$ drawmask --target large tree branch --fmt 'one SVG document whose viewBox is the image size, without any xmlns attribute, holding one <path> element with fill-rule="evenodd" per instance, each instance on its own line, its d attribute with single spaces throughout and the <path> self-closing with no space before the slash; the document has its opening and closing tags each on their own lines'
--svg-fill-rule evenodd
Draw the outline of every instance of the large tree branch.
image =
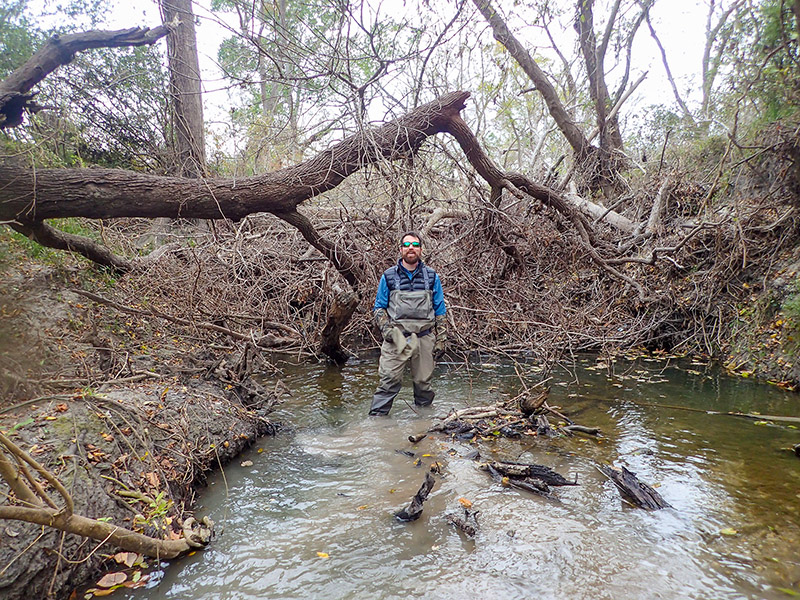
<svg viewBox="0 0 800 600">
<path fill-rule="evenodd" d="M 107 247 L 88 238 L 61 231 L 41 221 L 29 221 L 19 220 L 8 223 L 11 228 L 42 245 L 46 247 L 74 252 L 81 255 L 98 264 L 109 267 L 121 274 L 129 272 L 134 266 L 135 262 L 115 254 Z"/>
<path fill-rule="evenodd" d="M 35 112 L 39 107 L 32 101 L 34 94 L 29 93 L 32 88 L 58 67 L 69 63 L 77 52 L 95 48 L 108 47 L 139 46 L 151 44 L 169 33 L 171 26 L 160 26 L 152 29 L 144 28 L 134 28 L 112 31 L 104 31 L 98 30 L 60 36 L 56 35 L 50 38 L 28 61 L 0 83 L 0 129 L 21 125 L 23 111 Z"/>
<path fill-rule="evenodd" d="M 490 4 L 489 0 L 472 0 L 491 27 L 495 38 L 499 42 L 505 47 L 526 73 L 542 96 L 552 117 L 572 148 L 577 157 L 583 157 L 589 150 L 589 144 L 582 131 L 575 123 L 559 98 L 555 89 L 546 75 L 527 51 L 510 31 L 502 18 Z"/>
<path fill-rule="evenodd" d="M 207 545 L 211 538 L 212 522 L 206 519 L 201 524 L 190 518 L 184 524 L 183 538 L 175 540 L 160 540 L 105 522 L 74 514 L 73 499 L 58 479 L 7 437 L 0 433 L 0 475 L 15 493 L 15 499 L 23 505 L 3 504 L 0 508 L 0 519 L 18 520 L 56 528 L 63 531 L 105 542 L 109 542 L 124 550 L 143 554 L 150 557 L 169 559 Z M 65 505 L 59 509 L 48 496 L 43 485 L 24 469 L 24 464 L 30 465 L 44 482 L 54 488 L 62 497 Z M 6 452 L 17 459 L 18 467 L 8 460 Z M 21 474 L 25 475 L 27 483 L 22 481 Z"/>
<path fill-rule="evenodd" d="M 255 212 L 287 213 L 308 199 L 335 188 L 347 177 L 367 165 L 383 159 L 394 160 L 411 154 L 430 136 L 446 130 L 449 120 L 463 109 L 469 92 L 451 92 L 381 126 L 352 136 L 300 164 L 263 175 L 240 179 L 193 179 L 157 176 L 116 169 L 47 169 L 32 171 L 0 160 L 0 220 L 22 219 L 28 221 L 62 217 L 108 218 L 113 217 L 177 217 L 237 220 Z"/>
</svg>

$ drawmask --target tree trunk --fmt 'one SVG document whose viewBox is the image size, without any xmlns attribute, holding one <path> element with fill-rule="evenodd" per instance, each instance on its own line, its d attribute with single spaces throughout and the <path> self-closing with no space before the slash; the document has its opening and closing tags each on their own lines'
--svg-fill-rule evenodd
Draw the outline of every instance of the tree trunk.
<svg viewBox="0 0 800 600">
<path fill-rule="evenodd" d="M 605 79 L 604 65 L 605 51 L 609 39 L 604 39 L 599 47 L 594 30 L 593 7 L 594 0 L 579 0 L 578 9 L 575 25 L 589 80 L 589 92 L 594 105 L 599 131 L 601 150 L 608 152 L 622 150 L 623 146 L 617 115 L 609 116 L 612 105 Z M 616 18 L 613 13 L 610 22 Z"/>
<path fill-rule="evenodd" d="M 488 0 L 473 0 L 476 6 L 492 28 L 494 38 L 505 47 L 532 81 L 537 90 L 541 93 L 551 115 L 575 153 L 577 160 L 581 160 L 589 151 L 590 145 L 581 129 L 574 122 L 558 96 L 558 94 L 549 79 L 528 52 L 509 30 L 502 18 L 494 9 Z"/>
<path fill-rule="evenodd" d="M 173 23 L 177 21 L 177 27 L 167 40 L 170 78 L 170 90 L 174 135 L 173 141 L 177 162 L 174 171 L 176 175 L 184 177 L 203 177 L 206 172 L 202 94 L 194 18 L 191 0 L 161 0 L 164 23 Z"/>
<path fill-rule="evenodd" d="M 469 94 L 465 92 L 451 92 L 377 128 L 353 135 L 305 162 L 267 174 L 247 178 L 194 180 L 186 178 L 158 176 L 117 169 L 25 169 L 9 161 L 0 161 L 0 219 L 9 220 L 20 218 L 30 221 L 66 217 L 106 218 L 119 217 L 154 217 L 224 219 L 238 220 L 255 212 L 270 212 L 280 217 L 308 199 L 335 188 L 347 177 L 363 167 L 380 159 L 394 160 L 410 155 L 430 136 L 447 131 L 450 123 L 464 107 Z"/>
</svg>

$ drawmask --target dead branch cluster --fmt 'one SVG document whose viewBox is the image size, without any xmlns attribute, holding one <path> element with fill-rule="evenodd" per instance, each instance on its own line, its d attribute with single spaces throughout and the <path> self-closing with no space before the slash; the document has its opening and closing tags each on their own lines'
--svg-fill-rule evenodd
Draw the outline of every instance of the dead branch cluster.
<svg viewBox="0 0 800 600">
<path fill-rule="evenodd" d="M 798 207 L 787 190 L 792 181 L 772 177 L 752 159 L 740 167 L 740 185 L 724 194 L 683 174 L 671 173 L 668 183 L 643 181 L 616 210 L 635 223 L 649 224 L 652 230 L 621 237 L 618 230 L 601 222 L 594 225 L 594 249 L 590 249 L 563 213 L 529 198 L 523 202 L 511 195 L 493 201 L 488 189 L 474 188 L 470 199 L 441 200 L 441 167 L 435 155 L 421 152 L 414 159 L 414 196 L 386 203 L 392 179 L 409 175 L 387 162 L 343 186 L 340 195 L 321 199 L 303 211 L 333 247 L 347 248 L 364 270 L 365 285 L 354 316 L 341 335 L 352 350 L 371 346 L 376 342 L 370 319 L 374 290 L 382 271 L 397 259 L 396 233 L 410 227 L 426 231 L 425 258 L 442 276 L 450 315 L 452 349 L 521 354 L 547 360 L 559 359 L 565 352 L 644 347 L 715 354 L 726 343 L 723 327 L 735 314 L 736 304 L 757 289 L 770 266 L 785 258 L 797 240 Z M 193 245 L 167 250 L 159 260 L 120 282 L 115 294 L 130 306 L 139 308 L 200 343 L 214 337 L 221 346 L 250 342 L 257 347 L 309 355 L 318 352 L 319 337 L 337 293 L 348 284 L 294 228 L 270 216 L 253 215 L 236 224 L 218 221 L 206 235 L 193 237 Z M 656 224 L 651 223 L 648 191 L 658 184 L 664 205 Z M 592 253 L 637 284 L 632 286 L 599 266 Z"/>
</svg>

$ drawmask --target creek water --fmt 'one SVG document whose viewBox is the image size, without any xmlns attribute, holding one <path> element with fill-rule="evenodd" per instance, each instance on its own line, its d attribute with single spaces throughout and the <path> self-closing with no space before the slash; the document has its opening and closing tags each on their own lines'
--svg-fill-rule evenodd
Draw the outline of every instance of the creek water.
<svg viewBox="0 0 800 600">
<path fill-rule="evenodd" d="M 602 429 L 603 437 L 494 439 L 469 442 L 431 434 L 415 445 L 408 441 L 450 410 L 489 403 L 520 391 L 520 380 L 512 365 L 489 359 L 481 364 L 438 366 L 435 378 L 436 398 L 433 408 L 414 408 L 408 379 L 388 418 L 366 416 L 377 379 L 376 359 L 357 361 L 340 369 L 318 365 L 283 365 L 284 381 L 293 394 L 272 417 L 286 426 L 275 438 L 266 438 L 211 480 L 197 515 L 209 515 L 223 530 L 208 549 L 167 565 L 152 574 L 147 588 L 114 592 L 116 598 L 239 600 L 260 599 L 498 598 L 685 599 L 786 598 L 788 592 L 800 593 L 800 460 L 785 449 L 800 441 L 800 431 L 790 424 L 705 413 L 709 410 L 784 415 L 800 415 L 800 398 L 774 387 L 728 376 L 713 367 L 658 359 L 614 363 L 612 373 L 592 356 L 553 376 L 549 404 L 559 407 L 577 423 Z M 464 454 L 478 447 L 483 460 L 493 458 L 545 464 L 580 485 L 554 489 L 554 500 L 502 487 Z M 595 468 L 599 464 L 624 465 L 660 492 L 673 508 L 650 512 L 624 505 L 615 487 Z M 444 466 L 419 521 L 400 524 L 392 514 L 408 504 L 434 460 Z M 444 516 L 463 512 L 458 499 L 467 498 L 479 512 L 479 531 L 474 539 L 466 538 Z M 521 375 L 535 379 L 532 367 L 521 366 Z"/>
</svg>

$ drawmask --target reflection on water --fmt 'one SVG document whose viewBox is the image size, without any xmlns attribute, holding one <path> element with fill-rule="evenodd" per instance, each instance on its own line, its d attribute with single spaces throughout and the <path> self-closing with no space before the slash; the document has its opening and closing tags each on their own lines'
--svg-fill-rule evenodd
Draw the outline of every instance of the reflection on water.
<svg viewBox="0 0 800 600">
<path fill-rule="evenodd" d="M 780 588 L 798 590 L 800 563 L 796 550 L 800 529 L 800 461 L 784 449 L 800 441 L 798 429 L 703 411 L 798 415 L 800 399 L 772 387 L 727 377 L 705 366 L 685 363 L 680 370 L 663 361 L 614 364 L 614 374 L 589 359 L 553 379 L 550 401 L 583 425 L 601 427 L 605 438 L 490 440 L 479 443 L 482 455 L 545 464 L 580 482 L 580 486 L 557 489 L 555 501 L 503 488 L 463 457 L 470 445 L 433 434 L 412 447 L 407 435 L 426 432 L 433 418 L 455 408 L 492 402 L 504 394 L 516 395 L 520 384 L 511 364 L 438 367 L 436 404 L 424 410 L 413 405 L 409 381 L 387 419 L 366 416 L 377 378 L 375 361 L 356 362 L 341 370 L 323 366 L 285 367 L 286 382 L 294 395 L 274 417 L 293 426 L 276 437 L 263 440 L 241 460 L 252 460 L 253 467 L 230 466 L 211 483 L 198 514 L 207 514 L 225 529 L 208 549 L 169 566 L 150 589 L 114 592 L 116 597 L 158 599 L 233 599 L 521 598 L 714 598 L 786 598 Z M 674 508 L 653 512 L 625 507 L 614 487 L 595 469 L 598 463 L 625 465 L 657 489 Z M 433 460 L 446 465 L 418 522 L 398 524 L 391 515 L 410 501 Z M 459 510 L 460 497 L 468 498 L 479 512 L 480 532 L 473 541 L 462 537 L 443 516 Z M 412 450 L 423 464 L 419 467 L 397 450 Z"/>
</svg>

